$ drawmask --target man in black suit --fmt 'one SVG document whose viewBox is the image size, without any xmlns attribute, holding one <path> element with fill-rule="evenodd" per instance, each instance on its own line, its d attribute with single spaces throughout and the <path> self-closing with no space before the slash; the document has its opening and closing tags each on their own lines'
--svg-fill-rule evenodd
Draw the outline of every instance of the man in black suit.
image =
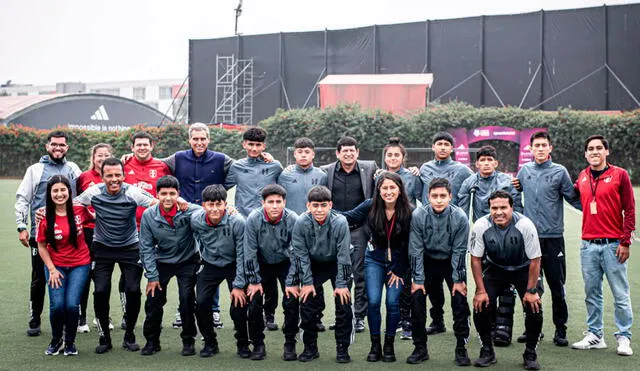
<svg viewBox="0 0 640 371">
<path fill-rule="evenodd" d="M 374 188 L 374 175 L 378 167 L 375 161 L 358 161 L 359 151 L 357 142 L 353 137 L 344 136 L 338 140 L 336 154 L 338 161 L 323 166 L 320 168 L 328 173 L 327 182 L 332 194 L 333 208 L 340 211 L 346 211 L 354 208 L 366 199 L 372 197 Z M 351 241 L 353 248 L 351 256 L 352 260 L 352 268 L 355 286 L 354 295 L 354 312 L 356 320 L 354 328 L 356 332 L 364 332 L 364 319 L 367 309 L 367 302 L 364 278 L 364 257 L 367 241 L 362 223 L 349 225 Z"/>
</svg>

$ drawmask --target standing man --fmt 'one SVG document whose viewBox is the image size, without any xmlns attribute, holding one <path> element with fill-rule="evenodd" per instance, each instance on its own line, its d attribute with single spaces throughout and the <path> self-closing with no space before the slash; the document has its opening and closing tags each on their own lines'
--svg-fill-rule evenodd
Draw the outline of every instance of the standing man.
<svg viewBox="0 0 640 371">
<path fill-rule="evenodd" d="M 541 368 L 537 360 L 536 349 L 543 322 L 542 304 L 536 287 L 540 271 L 541 252 L 536 229 L 531 220 L 519 213 L 513 211 L 513 197 L 507 192 L 499 190 L 491 194 L 488 201 L 491 214 L 481 218 L 474 224 L 469 246 L 472 272 L 476 286 L 476 292 L 473 300 L 474 314 L 474 322 L 482 344 L 479 358 L 474 361 L 475 366 L 486 367 L 497 362 L 492 341 L 492 318 L 496 309 L 496 297 L 513 284 L 521 299 L 525 310 L 525 328 L 528 335 L 523 356 L 524 368 L 528 370 L 537 370 Z"/>
<path fill-rule="evenodd" d="M 45 266 L 38 252 L 35 230 L 36 224 L 34 217 L 35 211 L 45 205 L 47 182 L 54 175 L 62 175 L 74 183 L 81 172 L 79 168 L 75 163 L 67 161 L 65 157 L 69 147 L 67 143 L 68 138 L 66 133 L 62 131 L 52 131 L 47 137 L 45 148 L 48 154 L 41 157 L 38 163 L 30 166 L 26 171 L 22 181 L 16 192 L 15 214 L 19 241 L 26 247 L 30 247 L 32 264 L 29 307 L 30 315 L 27 332 L 27 336 L 39 336 L 41 332 L 41 316 L 43 308 L 46 283 L 45 274 Z M 31 219 L 31 229 L 27 229 L 28 215 Z M 74 184 L 71 189 L 76 189 Z"/>
<path fill-rule="evenodd" d="M 466 256 L 469 231 L 469 224 L 465 213 L 458 207 L 450 204 L 451 198 L 451 184 L 445 178 L 434 178 L 429 186 L 429 203 L 415 209 L 412 216 L 409 243 L 409 253 L 412 269 L 412 335 L 415 347 L 414 352 L 407 358 L 407 363 L 416 364 L 429 359 L 425 326 L 426 320 L 426 293 L 432 291 L 432 287 L 442 287 L 443 280 L 451 293 L 451 304 L 454 321 L 454 332 L 456 337 L 455 362 L 457 366 L 467 366 L 471 364 L 466 348 L 466 343 L 469 336 L 469 320 L 470 312 L 467 301 L 466 274 Z"/>
<path fill-rule="evenodd" d="M 568 310 L 565 295 L 566 269 L 564 233 L 564 199 L 577 209 L 582 209 L 579 198 L 574 189 L 568 172 L 564 166 L 553 162 L 550 155 L 553 149 L 551 136 L 546 132 L 537 132 L 530 138 L 530 145 L 534 160 L 524 165 L 518 173 L 514 181 L 516 188 L 524 194 L 524 215 L 531 219 L 537 229 L 542 254 L 541 261 L 541 273 L 545 277 L 551 293 L 553 322 L 556 328 L 553 341 L 556 346 L 568 346 L 568 341 L 566 335 L 566 324 L 568 320 Z M 526 341 L 526 335 L 522 342 Z"/>
<path fill-rule="evenodd" d="M 331 190 L 332 207 L 340 211 L 347 211 L 353 209 L 366 199 L 372 198 L 374 187 L 374 175 L 378 168 L 376 161 L 364 161 L 358 160 L 359 152 L 357 141 L 353 137 L 345 136 L 338 140 L 336 151 L 337 161 L 321 167 L 327 174 L 327 187 Z M 367 241 L 366 233 L 362 223 L 357 223 L 349 226 L 351 244 L 353 248 L 351 255 L 352 268 L 355 286 L 354 293 L 354 312 L 356 320 L 354 326 L 356 333 L 365 331 L 364 317 L 367 312 L 367 302 L 364 277 L 364 258 Z"/>
<path fill-rule="evenodd" d="M 318 302 L 317 289 L 329 280 L 334 288 L 336 326 L 335 330 L 336 348 L 336 362 L 348 364 L 351 360 L 348 350 L 353 334 L 352 322 L 353 318 L 350 289 L 351 281 L 351 259 L 349 255 L 350 239 L 346 218 L 332 210 L 332 197 L 328 188 L 323 186 L 315 186 L 308 193 L 308 211 L 299 217 L 293 229 L 291 246 L 298 278 L 301 282 L 301 289 L 294 285 L 295 273 L 288 275 L 286 293 L 300 298 L 300 310 L 302 335 L 304 350 L 297 358 L 302 362 L 309 362 L 319 357 L 317 338 L 317 320 L 322 309 Z"/>
<path fill-rule="evenodd" d="M 297 214 L 285 207 L 286 203 L 287 192 L 282 186 L 275 184 L 265 185 L 262 191 L 263 206 L 252 211 L 246 221 L 244 239 L 245 276 L 248 282 L 249 309 L 248 307 L 249 327 L 253 327 L 262 335 L 257 337 L 250 359 L 255 360 L 262 360 L 266 355 L 264 340 L 263 304 L 264 286 L 275 286 L 279 283 L 283 293 L 283 300 L 282 304 L 285 317 L 283 328 L 285 339 L 284 350 L 282 358 L 286 361 L 292 361 L 297 359 L 295 347 L 296 342 L 295 337 L 298 332 L 299 312 L 299 304 L 297 298 L 285 293 L 286 281 L 290 268 L 290 251 L 293 228 L 298 218 Z"/>
<path fill-rule="evenodd" d="M 635 228 L 635 202 L 633 190 L 627 171 L 606 162 L 609 155 L 609 142 L 601 135 L 592 135 L 585 142 L 585 157 L 590 166 L 579 174 L 575 184 L 576 189 L 579 193 L 583 211 L 582 227 L 581 260 L 582 273 L 585 286 L 588 328 L 584 339 L 571 345 L 575 349 L 591 349 L 606 348 L 603 336 L 603 297 L 602 292 L 603 274 L 607 277 L 614 299 L 614 318 L 618 330 L 615 334 L 617 341 L 617 354 L 630 357 L 633 353 L 630 343 L 633 318 L 627 269 L 627 263 L 630 253 L 631 236 Z"/>
<path fill-rule="evenodd" d="M 434 135 L 432 142 L 432 150 L 434 154 L 434 160 L 426 162 L 420 167 L 420 178 L 423 184 L 422 199 L 423 204 L 428 203 L 428 189 L 431 182 L 435 178 L 445 178 L 451 183 L 452 205 L 458 205 L 457 197 L 462 183 L 474 173 L 465 165 L 451 159 L 451 154 L 454 147 L 454 139 L 451 134 L 444 132 L 440 132 Z M 430 335 L 445 332 L 446 330 L 443 317 L 444 313 L 444 293 L 441 287 L 432 287 L 433 291 L 428 293 L 431 304 L 430 314 L 432 321 L 427 330 L 427 334 Z"/>
<path fill-rule="evenodd" d="M 191 203 L 187 210 L 183 211 L 178 208 L 179 182 L 175 177 L 169 175 L 159 178 L 154 188 L 160 203 L 147 209 L 143 215 L 140 227 L 140 259 L 145 270 L 145 275 L 148 280 L 145 292 L 146 297 L 145 309 L 146 315 L 143 328 L 146 344 L 141 351 L 141 355 L 150 355 L 161 350 L 160 341 L 161 326 L 169 281 L 175 276 L 177 281 L 182 323 L 181 339 L 183 344 L 182 356 L 190 356 L 195 354 L 195 337 L 197 333 L 195 319 L 195 294 L 196 272 L 198 268 L 194 237 L 190 224 L 191 215 L 202 207 Z"/>
<path fill-rule="evenodd" d="M 106 158 L 102 165 L 102 183 L 90 187 L 73 201 L 86 206 L 93 206 L 96 216 L 93 245 L 94 310 L 98 321 L 99 343 L 95 350 L 99 354 L 105 353 L 112 348 L 111 336 L 109 330 L 109 300 L 113 270 L 117 262 L 124 277 L 126 301 L 126 327 L 122 347 L 129 351 L 136 351 L 140 349 L 136 341 L 134 331 L 140 309 L 141 301 L 140 283 L 143 270 L 140 263 L 138 236 L 135 220 L 136 211 L 138 206 L 150 207 L 158 201 L 147 193 L 134 186 L 124 183 L 124 167 L 120 160 L 113 158 Z"/>
<path fill-rule="evenodd" d="M 252 211 L 261 206 L 261 191 L 266 185 L 275 184 L 282 170 L 282 166 L 277 160 L 268 162 L 264 160 L 263 152 L 266 148 L 267 132 L 261 128 L 255 127 L 244 131 L 242 145 L 248 157 L 235 161 L 230 167 L 225 180 L 225 188 L 230 188 L 236 186 L 235 199 L 235 206 L 242 216 L 247 218 Z M 278 299 L 277 281 L 269 281 L 264 287 L 265 300 L 264 311 L 264 321 L 268 330 L 273 331 L 278 329 L 275 319 L 275 311 Z"/>
</svg>

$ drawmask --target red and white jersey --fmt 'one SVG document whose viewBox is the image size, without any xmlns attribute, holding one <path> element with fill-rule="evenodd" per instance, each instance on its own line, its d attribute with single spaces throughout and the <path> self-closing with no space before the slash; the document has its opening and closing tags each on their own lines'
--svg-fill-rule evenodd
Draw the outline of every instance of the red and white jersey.
<svg viewBox="0 0 640 371">
<path fill-rule="evenodd" d="M 104 183 L 103 182 L 100 172 L 99 174 L 95 169 L 90 169 L 80 174 L 76 182 L 76 191 L 78 196 L 88 188 L 96 184 Z M 95 229 L 95 222 L 89 218 L 84 218 L 83 228 Z M 95 212 L 92 206 L 88 206 L 88 208 L 91 212 Z"/>
<path fill-rule="evenodd" d="M 133 185 L 147 192 L 155 197 L 156 195 L 156 183 L 159 178 L 166 175 L 171 175 L 171 172 L 168 166 L 162 161 L 152 158 L 143 162 L 139 161 L 134 155 L 131 159 L 124 164 L 125 176 L 125 182 Z M 136 219 L 138 230 L 140 226 L 140 221 L 143 213 L 146 208 L 142 207 L 138 207 L 136 214 Z"/>
</svg>

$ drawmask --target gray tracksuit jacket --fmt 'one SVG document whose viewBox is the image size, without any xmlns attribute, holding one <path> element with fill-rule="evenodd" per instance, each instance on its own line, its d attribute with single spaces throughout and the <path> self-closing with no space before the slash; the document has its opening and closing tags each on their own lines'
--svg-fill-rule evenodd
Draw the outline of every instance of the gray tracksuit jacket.
<svg viewBox="0 0 640 371">
<path fill-rule="evenodd" d="M 264 209 L 260 207 L 251 212 L 245 223 L 244 242 L 244 251 L 245 271 L 247 282 L 251 284 L 261 283 L 260 268 L 260 264 L 276 264 L 290 260 L 290 253 L 292 234 L 294 226 L 298 218 L 296 213 L 288 209 L 284 209 L 282 217 L 273 225 L 264 214 Z"/>
<path fill-rule="evenodd" d="M 424 268 L 424 256 L 438 260 L 444 260 L 451 259 L 452 271 L 452 279 L 454 283 L 466 282 L 466 256 L 469 231 L 469 222 L 463 211 L 458 207 L 450 204 L 441 214 L 436 214 L 430 204 L 426 204 L 413 210 L 409 240 L 409 255 L 413 281 L 417 284 L 424 284 L 425 280 Z"/>
<path fill-rule="evenodd" d="M 260 193 L 265 185 L 276 183 L 279 175 L 282 171 L 282 165 L 277 161 L 267 163 L 261 158 L 247 158 L 249 157 L 235 161 L 230 167 L 225 179 L 225 188 L 230 188 L 236 185 L 235 204 L 236 209 L 246 218 L 253 209 L 260 207 L 262 198 Z"/>
<path fill-rule="evenodd" d="M 494 191 L 501 190 L 505 191 L 511 194 L 514 200 L 513 209 L 518 212 L 523 212 L 521 194 L 513 186 L 511 182 L 511 177 L 507 174 L 496 171 L 488 177 L 483 177 L 478 173 L 474 174 L 466 179 L 462 184 L 458 193 L 458 206 L 464 211 L 466 215 L 469 215 L 471 200 L 473 197 L 473 219 L 474 223 L 478 219 L 490 213 L 488 202 L 489 197 Z"/>
<path fill-rule="evenodd" d="M 307 169 L 303 169 L 296 164 L 293 169 L 289 171 L 285 170 L 278 176 L 278 184 L 284 187 L 287 191 L 286 202 L 286 207 L 291 210 L 299 214 L 304 213 L 307 209 L 306 205 L 307 201 L 307 194 L 310 189 L 317 185 L 322 185 L 327 186 L 327 174 L 319 168 L 312 166 Z"/>
<path fill-rule="evenodd" d="M 192 229 L 190 224 L 191 216 L 195 211 L 203 209 L 197 205 L 190 205 L 187 211 L 182 212 L 179 208 L 173 218 L 173 226 L 170 225 L 160 211 L 160 205 L 158 204 L 145 210 L 142 216 L 140 227 L 140 238 L 139 242 L 140 254 L 140 258 L 145 271 L 145 277 L 150 281 L 159 281 L 159 275 L 157 269 L 157 262 L 169 264 L 178 264 L 193 258 L 196 252 L 194 248 L 195 242 Z"/>
<path fill-rule="evenodd" d="M 452 203 L 457 206 L 457 198 L 458 192 L 462 184 L 473 172 L 466 165 L 448 158 L 448 159 L 439 161 L 437 160 L 432 160 L 423 164 L 420 169 L 420 178 L 423 184 L 422 199 L 422 204 L 428 204 L 428 192 L 430 183 L 434 178 L 439 177 L 448 179 L 452 185 Z"/>
<path fill-rule="evenodd" d="M 536 228 L 540 238 L 555 238 L 563 236 L 564 228 L 563 198 L 578 210 L 582 210 L 579 196 L 575 191 L 568 172 L 564 166 L 554 163 L 550 159 L 543 163 L 529 162 L 523 166 L 517 175 L 524 193 L 524 215 L 531 219 Z"/>
<path fill-rule="evenodd" d="M 191 216 L 191 227 L 194 233 L 195 239 L 198 244 L 201 256 L 204 261 L 217 267 L 222 268 L 230 264 L 235 264 L 236 268 L 236 274 L 233 284 L 233 288 L 244 288 L 246 284 L 244 270 L 244 246 L 243 241 L 244 237 L 245 219 L 239 214 L 233 215 L 225 214 L 220 222 L 215 227 L 208 224 L 206 218 L 206 213 L 203 208 L 194 212 Z"/>
<path fill-rule="evenodd" d="M 296 272 L 302 285 L 313 285 L 313 273 L 311 269 L 311 262 L 336 262 L 337 266 L 336 288 L 348 288 L 351 278 L 350 233 L 346 218 L 332 210 L 322 225 L 317 222 L 309 212 L 300 215 L 294 227 L 292 237 L 292 252 L 294 259 L 287 280 L 287 286 L 296 286 Z"/>
</svg>

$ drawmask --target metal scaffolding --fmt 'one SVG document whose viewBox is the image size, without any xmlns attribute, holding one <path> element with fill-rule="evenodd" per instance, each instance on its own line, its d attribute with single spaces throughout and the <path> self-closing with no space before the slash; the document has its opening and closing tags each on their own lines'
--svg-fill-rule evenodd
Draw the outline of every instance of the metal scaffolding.
<svg viewBox="0 0 640 371">
<path fill-rule="evenodd" d="M 228 56 L 224 56 L 216 55 L 216 82 L 214 123 L 249 125 L 253 125 L 253 59 L 236 59 L 234 55 Z"/>
</svg>

